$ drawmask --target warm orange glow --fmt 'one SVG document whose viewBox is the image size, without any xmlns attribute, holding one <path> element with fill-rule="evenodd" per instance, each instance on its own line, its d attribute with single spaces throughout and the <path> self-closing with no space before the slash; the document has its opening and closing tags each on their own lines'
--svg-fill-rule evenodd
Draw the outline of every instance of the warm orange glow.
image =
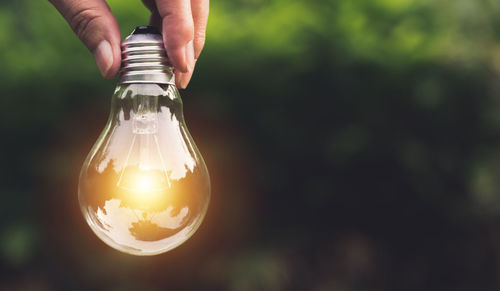
<svg viewBox="0 0 500 291">
<path fill-rule="evenodd" d="M 145 192 L 146 193 L 157 187 L 156 182 L 151 175 L 148 175 L 148 173 L 142 173 L 138 175 L 136 176 L 138 177 L 134 177 L 134 181 L 132 181 L 132 184 L 136 187 L 133 187 L 137 189 L 141 192 Z"/>
<path fill-rule="evenodd" d="M 168 189 L 170 189 L 166 173 L 160 170 L 142 170 L 137 167 L 127 167 L 123 172 L 123 174 L 117 185 L 122 190 L 120 195 L 127 204 L 129 204 L 135 208 L 141 208 L 145 210 L 152 208 L 163 203 L 172 196 Z"/>
</svg>

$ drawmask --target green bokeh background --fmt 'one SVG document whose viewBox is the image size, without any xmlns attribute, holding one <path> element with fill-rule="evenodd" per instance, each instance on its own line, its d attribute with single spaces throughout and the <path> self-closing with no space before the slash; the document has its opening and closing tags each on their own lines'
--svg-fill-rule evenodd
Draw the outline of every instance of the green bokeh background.
<svg viewBox="0 0 500 291">
<path fill-rule="evenodd" d="M 76 201 L 79 168 L 106 121 L 115 80 L 102 80 L 91 56 L 57 12 L 47 1 L 0 1 L 0 290 L 341 290 L 500 290 L 500 2 L 491 0 L 222 0 L 212 1 L 206 45 L 189 88 L 182 92 L 187 123 L 211 171 L 213 197 L 204 223 L 189 241 L 165 255 L 145 258 L 129 256 L 106 247 L 86 226 Z M 136 26 L 146 24 L 150 15 L 139 1 L 108 1 L 126 37 Z"/>
</svg>

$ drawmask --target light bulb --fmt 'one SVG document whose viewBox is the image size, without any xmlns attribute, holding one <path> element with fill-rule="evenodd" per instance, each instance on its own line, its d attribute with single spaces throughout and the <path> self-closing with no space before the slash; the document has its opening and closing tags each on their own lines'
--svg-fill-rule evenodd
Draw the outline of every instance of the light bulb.
<svg viewBox="0 0 500 291">
<path fill-rule="evenodd" d="M 209 175 L 203 159 L 187 129 L 184 121 L 181 98 L 174 84 L 174 77 L 164 49 L 161 35 L 154 27 L 144 26 L 137 28 L 122 44 L 122 68 L 119 83 L 112 98 L 112 107 L 108 123 L 84 162 L 79 179 L 79 200 L 81 209 L 87 222 L 96 235 L 108 245 L 122 252 L 137 255 L 154 255 L 168 251 L 183 243 L 196 231 L 203 219 L 209 203 L 210 191 Z"/>
</svg>

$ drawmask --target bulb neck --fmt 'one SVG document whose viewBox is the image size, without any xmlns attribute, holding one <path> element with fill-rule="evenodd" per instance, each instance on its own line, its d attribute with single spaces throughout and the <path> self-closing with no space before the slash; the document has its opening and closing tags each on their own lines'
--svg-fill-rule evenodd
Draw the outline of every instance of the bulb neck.
<svg viewBox="0 0 500 291">
<path fill-rule="evenodd" d="M 121 84 L 145 83 L 164 84 L 170 84 L 174 86 L 175 82 L 172 65 L 171 67 L 164 47 L 162 35 L 153 27 L 149 26 L 140 26 L 135 29 L 133 33 L 126 38 L 121 44 L 122 56 L 122 61 L 119 82 Z"/>
</svg>

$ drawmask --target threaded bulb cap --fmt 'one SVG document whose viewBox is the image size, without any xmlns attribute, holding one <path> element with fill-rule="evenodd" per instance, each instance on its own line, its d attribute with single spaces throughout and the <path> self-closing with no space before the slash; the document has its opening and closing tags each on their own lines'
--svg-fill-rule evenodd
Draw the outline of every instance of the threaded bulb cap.
<svg viewBox="0 0 500 291">
<path fill-rule="evenodd" d="M 122 61 L 119 82 L 124 84 L 131 83 L 140 83 L 175 84 L 173 69 L 169 62 L 164 46 L 162 36 L 158 30 L 152 26 L 139 26 L 121 43 L 122 57 Z"/>
</svg>

